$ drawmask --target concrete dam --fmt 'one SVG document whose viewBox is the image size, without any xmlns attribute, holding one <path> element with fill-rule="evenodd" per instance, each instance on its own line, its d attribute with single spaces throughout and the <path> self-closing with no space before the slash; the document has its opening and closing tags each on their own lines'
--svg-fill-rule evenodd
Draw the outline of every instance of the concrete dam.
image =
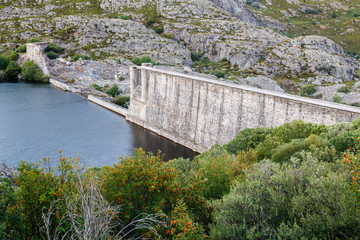
<svg viewBox="0 0 360 240">
<path fill-rule="evenodd" d="M 126 116 L 126 119 L 160 135 L 200 153 L 209 149 L 215 144 L 223 145 L 233 139 L 239 131 L 246 128 L 267 127 L 275 127 L 287 122 L 295 120 L 329 125 L 340 122 L 349 122 L 360 116 L 360 108 L 334 103 L 265 90 L 223 81 L 213 80 L 145 66 L 130 67 L 130 106 L 128 111 L 114 104 L 109 103 L 90 95 L 89 100 L 120 114 Z M 49 73 L 46 61 L 46 56 L 42 53 L 48 42 L 27 44 L 27 57 L 35 61 L 44 72 Z M 51 79 L 52 84 L 62 89 L 78 92 L 75 88 L 59 81 Z"/>
<path fill-rule="evenodd" d="M 360 116 L 360 109 L 355 107 L 281 93 L 236 84 L 227 82 L 208 79 L 144 66 L 138 67 L 131 67 L 130 74 L 130 87 L 131 91 L 129 111 L 126 118 L 128 120 L 200 153 L 209 149 L 215 144 L 223 145 L 233 139 L 239 131 L 246 128 L 267 127 L 275 127 L 294 120 L 328 125 L 340 122 L 349 122 Z"/>
</svg>

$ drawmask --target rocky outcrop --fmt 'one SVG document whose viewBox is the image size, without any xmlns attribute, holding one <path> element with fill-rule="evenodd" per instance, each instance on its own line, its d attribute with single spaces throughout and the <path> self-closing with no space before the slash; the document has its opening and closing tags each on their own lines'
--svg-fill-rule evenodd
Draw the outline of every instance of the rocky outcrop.
<svg viewBox="0 0 360 240">
<path fill-rule="evenodd" d="M 9 164 L 0 162 L 0 178 L 8 178 L 12 179 L 13 178 L 13 174 L 16 172 L 16 168 L 13 166 Z"/>
<path fill-rule="evenodd" d="M 48 68 L 50 72 L 51 76 L 57 79 L 73 85 L 77 88 L 81 89 L 85 89 L 90 88 L 92 84 L 96 84 L 102 87 L 107 86 L 105 85 L 111 86 L 116 83 L 119 86 L 122 93 L 129 93 L 129 66 L 133 64 L 126 62 L 120 63 L 114 60 L 99 61 L 85 60 L 79 59 L 78 61 L 74 62 L 67 61 L 63 59 L 57 59 L 55 60 L 48 60 Z M 85 94 L 87 92 L 82 92 Z"/>
<path fill-rule="evenodd" d="M 228 12 L 232 15 L 243 21 L 251 23 L 255 25 L 264 25 L 258 18 L 254 13 L 248 10 L 245 3 L 237 0 L 209 0 L 212 2 L 218 7 Z"/>
<path fill-rule="evenodd" d="M 344 55 L 343 49 L 337 44 L 330 39 L 318 36 L 307 36 L 294 39 L 289 39 L 266 49 L 261 60 L 253 67 L 258 73 L 276 76 L 288 76 L 286 77 L 296 76 L 307 79 L 309 75 L 315 75 L 315 77 L 311 77 L 308 81 L 316 81 L 317 84 L 326 83 L 336 83 L 350 80 L 354 80 L 354 70 L 359 66 L 359 62 L 347 55 Z"/>
<path fill-rule="evenodd" d="M 72 82 L 83 87 L 96 83 L 101 86 L 117 82 L 124 92 L 128 91 L 127 73 L 131 58 L 148 55 L 158 63 L 174 67 L 191 69 L 191 53 L 203 53 L 210 61 L 217 62 L 225 59 L 229 61 L 229 67 L 236 70 L 236 79 L 248 79 L 244 83 L 263 88 L 283 91 L 274 80 L 280 82 L 284 78 L 290 81 L 295 80 L 304 84 L 339 84 L 345 81 L 355 80 L 355 70 L 360 64 L 353 58 L 345 54 L 341 46 L 327 38 L 315 36 L 308 36 L 296 38 L 289 38 L 263 26 L 269 26 L 269 22 L 249 11 L 245 0 L 136 0 L 99 0 L 100 5 L 94 5 L 93 2 L 79 1 L 75 3 L 68 1 L 61 4 L 52 1 L 43 3 L 34 8 L 28 0 L 24 6 L 13 4 L 0 10 L 0 21 L 2 25 L 0 32 L 0 42 L 13 42 L 19 39 L 27 39 L 38 36 L 47 36 L 67 50 L 66 54 L 80 53 L 89 55 L 94 59 L 102 60 L 102 62 L 84 61 L 75 63 L 65 60 L 50 61 L 49 72 L 59 79 Z M 268 0 L 259 7 L 272 6 L 273 1 Z M 76 6 L 70 11 L 75 14 L 61 13 Z M 205 65 L 204 72 L 213 73 L 207 70 Z M 81 14 L 87 11 L 92 14 Z"/>
<path fill-rule="evenodd" d="M 279 92 L 284 93 L 285 91 L 281 88 L 277 82 L 267 77 L 263 76 L 256 76 L 254 77 L 248 77 L 244 79 L 240 79 L 239 82 L 243 84 L 252 86 L 263 89 Z"/>
</svg>

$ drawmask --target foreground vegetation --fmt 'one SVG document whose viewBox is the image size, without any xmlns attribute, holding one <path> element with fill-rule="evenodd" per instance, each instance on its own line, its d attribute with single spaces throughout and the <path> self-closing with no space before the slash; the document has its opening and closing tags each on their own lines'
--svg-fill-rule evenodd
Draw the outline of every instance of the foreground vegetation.
<svg viewBox="0 0 360 240">
<path fill-rule="evenodd" d="M 2 178 L 0 186 L 0 239 L 59 239 L 65 235 L 65 239 L 119 239 L 142 238 L 189 239 L 360 239 L 360 189 L 359 185 L 360 159 L 360 118 L 351 123 L 343 123 L 330 126 L 319 125 L 295 121 L 272 129 L 246 129 L 240 132 L 236 138 L 224 146 L 216 146 L 191 160 L 180 158 L 163 163 L 161 154 L 154 155 L 139 149 L 135 151 L 134 156 L 120 158 L 118 163 L 100 168 L 85 169 L 79 165 L 78 159 L 60 157 L 56 168 L 46 159 L 37 164 L 22 162 L 13 180 Z"/>
</svg>

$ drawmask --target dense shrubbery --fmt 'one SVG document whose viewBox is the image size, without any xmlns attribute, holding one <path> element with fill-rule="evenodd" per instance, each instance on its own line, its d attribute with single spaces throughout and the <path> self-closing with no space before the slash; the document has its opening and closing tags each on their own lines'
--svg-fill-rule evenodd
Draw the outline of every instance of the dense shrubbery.
<svg viewBox="0 0 360 240">
<path fill-rule="evenodd" d="M 133 157 L 123 159 L 113 167 L 104 167 L 104 194 L 110 202 L 115 202 L 122 205 L 125 215 L 118 220 L 126 222 L 143 212 L 154 213 L 166 213 L 174 226 L 178 221 L 176 217 L 177 208 L 179 204 L 183 205 L 187 209 L 186 213 L 191 220 L 190 222 L 196 221 L 203 224 L 209 223 L 211 216 L 211 209 L 201 194 L 203 190 L 201 183 L 201 179 L 196 175 L 188 175 L 182 178 L 182 174 L 186 174 L 175 168 L 171 164 L 167 164 L 161 161 L 161 155 L 154 156 L 147 154 L 141 150 L 136 150 Z M 174 231 L 183 236 L 187 230 L 179 228 Z"/>
<path fill-rule="evenodd" d="M 16 58 L 11 54 L 9 54 L 10 56 L 10 58 L 6 57 L 7 56 L 0 55 L 0 81 L 9 81 L 11 82 L 16 81 L 18 80 L 18 76 L 21 72 L 21 68 L 20 67 L 16 62 L 16 61 L 12 59 Z"/>
<path fill-rule="evenodd" d="M 53 42 L 50 42 L 46 47 L 44 51 L 46 52 L 46 56 L 50 59 L 55 59 L 59 58 L 59 54 L 62 52 L 63 52 L 64 49 L 60 47 Z"/>
<path fill-rule="evenodd" d="M 26 52 L 26 44 L 24 44 L 20 46 L 15 49 L 15 52 L 19 53 L 23 53 Z"/>
<path fill-rule="evenodd" d="M 38 66 L 35 62 L 31 61 L 23 63 L 23 64 L 21 68 L 22 76 L 24 80 L 28 82 L 47 83 L 49 82 L 49 76 L 44 74 L 43 72 Z"/>
<path fill-rule="evenodd" d="M 307 85 L 301 88 L 300 92 L 298 93 L 302 96 L 310 96 L 312 95 L 317 91 L 315 86 L 311 84 L 310 84 L 308 85 Z"/>
<path fill-rule="evenodd" d="M 8 66 L 7 67 L 5 71 L 5 79 L 8 81 L 16 81 L 18 80 L 18 76 L 21 72 L 21 67 L 14 61 L 10 61 Z"/>
<path fill-rule="evenodd" d="M 17 52 L 13 51 L 11 51 L 9 55 L 9 59 L 12 61 L 17 61 L 19 56 Z"/>
<path fill-rule="evenodd" d="M 2 55 L 0 55 L 0 70 L 5 70 L 9 64 L 10 63 L 10 59 Z"/>
<path fill-rule="evenodd" d="M 349 93 L 350 92 L 350 88 L 349 90 L 348 86 L 344 85 L 345 86 L 341 86 L 341 87 L 337 89 L 337 92 Z"/>
<path fill-rule="evenodd" d="M 136 57 L 132 59 L 132 62 L 137 65 L 140 66 L 143 64 L 141 63 L 150 63 L 154 65 L 156 65 L 155 61 L 154 61 L 149 57 L 151 56 L 144 56 L 140 58 L 138 57 Z"/>
<path fill-rule="evenodd" d="M 30 43 L 33 43 L 42 42 L 42 39 L 38 38 L 32 38 L 30 41 Z"/>
<path fill-rule="evenodd" d="M 342 170 L 338 170 L 337 164 L 320 162 L 310 154 L 306 154 L 303 161 L 295 158 L 282 165 L 267 160 L 254 165 L 253 172 L 249 173 L 245 181 L 236 183 L 229 194 L 221 200 L 214 202 L 215 212 L 215 224 L 211 231 L 212 239 L 343 239 L 356 238 L 360 233 L 360 212 L 353 194 L 349 188 L 348 180 L 349 174 Z"/>
<path fill-rule="evenodd" d="M 119 98 L 118 96 L 114 102 L 116 104 L 122 107 L 127 108 L 129 107 L 130 101 L 130 97 L 126 96 L 119 96 Z"/>
<path fill-rule="evenodd" d="M 84 60 L 88 60 L 91 58 L 89 56 L 82 54 L 76 54 L 73 58 L 73 60 L 74 62 L 80 59 L 80 58 Z"/>
<path fill-rule="evenodd" d="M 92 87 L 99 91 L 103 91 L 104 89 L 105 88 L 101 87 L 97 84 L 92 84 L 91 87 Z"/>
<path fill-rule="evenodd" d="M 76 160 L 60 158 L 58 170 L 48 169 L 46 161 L 40 165 L 22 163 L 19 167 L 19 172 L 15 179 L 16 187 L 12 187 L 10 181 L 0 180 L 1 199 L 0 204 L 0 237 L 6 238 L 10 233 L 10 238 L 21 239 L 37 239 L 44 236 L 42 230 L 49 229 L 51 234 L 55 233 L 56 226 L 61 225 L 58 232 L 60 237 L 68 230 L 73 237 L 84 238 L 85 230 L 81 224 L 87 221 L 84 215 L 91 213 L 92 217 L 105 216 L 92 222 L 104 223 L 102 239 L 112 238 L 128 224 L 127 231 L 139 229 L 130 233 L 127 238 L 146 238 L 187 239 L 358 239 L 360 234 L 360 118 L 350 123 L 343 123 L 330 126 L 319 125 L 296 121 L 274 128 L 242 130 L 235 139 L 222 147 L 217 145 L 191 160 L 180 158 L 164 163 L 161 155 L 148 154 L 140 149 L 135 151 L 134 156 L 122 158 L 113 166 L 106 166 L 96 171 L 90 169 L 84 172 L 80 171 Z M 154 214 L 147 225 L 143 221 L 140 225 L 129 224 L 141 213 Z M 68 220 L 62 223 L 68 216 L 76 216 L 81 235 L 75 235 L 74 228 Z M 84 210 L 93 205 L 83 199 L 90 194 L 95 199 L 98 207 L 90 211 Z M 47 229 L 41 214 L 46 212 L 52 225 Z M 90 229 L 99 229 L 99 225 L 94 224 Z"/>
<path fill-rule="evenodd" d="M 59 55 L 56 53 L 52 51 L 50 52 L 49 52 L 45 55 L 50 59 L 55 59 L 59 58 Z"/>
<path fill-rule="evenodd" d="M 115 83 L 111 88 L 106 91 L 106 93 L 112 96 L 113 97 L 115 97 L 119 95 L 119 88 Z"/>
<path fill-rule="evenodd" d="M 64 49 L 60 47 L 53 42 L 50 42 L 45 49 L 45 52 L 50 52 L 61 53 L 63 50 Z"/>
</svg>

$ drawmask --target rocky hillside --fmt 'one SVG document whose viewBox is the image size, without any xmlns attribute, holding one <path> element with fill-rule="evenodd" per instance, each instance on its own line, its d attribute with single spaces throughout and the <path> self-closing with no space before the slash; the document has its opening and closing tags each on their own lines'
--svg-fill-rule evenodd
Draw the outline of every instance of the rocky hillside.
<svg viewBox="0 0 360 240">
<path fill-rule="evenodd" d="M 357 57 L 360 53 L 360 29 L 359 25 L 360 21 L 360 0 L 354 0 L 349 1 L 345 0 L 308 0 L 304 1 L 296 0 L 244 0 L 244 3 L 257 15 L 263 17 L 270 17 L 283 23 L 286 27 L 283 32 L 289 36 L 294 37 L 304 35 L 319 35 L 328 37 L 340 44 L 346 51 Z"/>
<path fill-rule="evenodd" d="M 171 66 L 180 69 L 208 74 L 238 82 L 278 91 L 283 91 L 331 100 L 337 93 L 348 104 L 356 103 L 360 95 L 357 91 L 359 76 L 359 62 L 343 50 L 344 40 L 334 41 L 324 37 L 310 35 L 293 38 L 289 35 L 296 24 L 290 24 L 286 19 L 296 18 L 299 22 L 302 17 L 310 21 L 309 15 L 320 23 L 321 17 L 331 11 L 326 6 L 341 8 L 342 4 L 308 1 L 305 5 L 294 0 L 248 0 L 158 0 L 154 1 L 144 0 L 35 0 L 19 1 L 1 0 L 0 5 L 0 39 L 1 43 L 12 42 L 22 43 L 34 38 L 54 41 L 66 49 L 63 57 L 70 58 L 77 53 L 88 54 L 94 60 L 113 59 L 125 70 L 133 57 L 148 55 L 159 64 Z M 59 73 L 59 67 L 53 62 L 54 74 L 66 80 L 85 85 L 92 81 L 83 81 L 87 76 L 74 74 Z M 354 19 L 356 8 L 349 3 L 346 10 L 337 11 L 338 16 L 330 19 L 344 23 L 340 11 L 351 11 Z M 293 6 L 294 10 L 300 17 L 280 17 L 286 13 L 279 7 Z M 314 85 L 321 94 L 305 91 L 309 84 Z M 88 78 L 98 80 L 102 76 L 89 72 Z M 341 87 L 350 88 L 350 93 L 336 92 Z M 308 9 L 321 9 L 317 15 Z M 309 31 L 303 35 L 318 33 Z M 97 64 L 85 64 L 93 67 Z M 122 75 L 127 79 L 127 72 Z M 75 73 L 77 68 L 71 67 Z M 332 86 L 330 90 L 323 89 Z M 280 32 L 287 32 L 287 36 Z M 292 12 L 289 7 L 286 11 Z M 108 64 L 108 60 L 102 64 Z"/>
</svg>

